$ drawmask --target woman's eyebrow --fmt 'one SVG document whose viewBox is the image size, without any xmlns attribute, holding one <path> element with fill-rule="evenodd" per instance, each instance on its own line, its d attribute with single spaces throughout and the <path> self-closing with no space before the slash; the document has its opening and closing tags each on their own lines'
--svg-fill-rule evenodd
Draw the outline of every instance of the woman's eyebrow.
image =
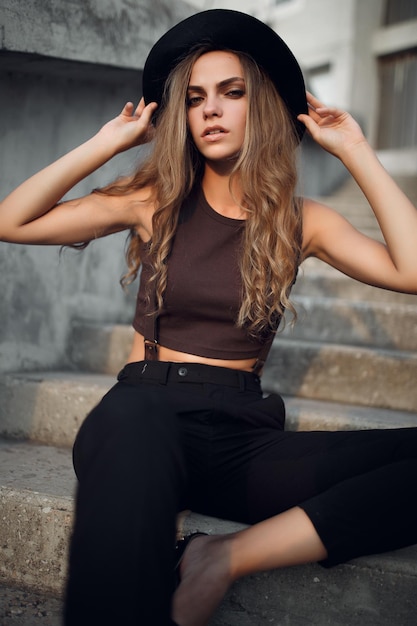
<svg viewBox="0 0 417 626">
<path fill-rule="evenodd" d="M 245 78 L 236 76 L 237 77 L 232 77 L 225 79 L 221 81 L 215 85 L 219 88 L 222 88 L 231 84 L 238 82 L 243 82 L 244 84 L 244 79 Z M 187 89 L 189 90 L 198 91 L 204 91 L 204 88 L 198 85 L 189 85 Z"/>
<path fill-rule="evenodd" d="M 232 77 L 224 80 L 218 83 L 218 87 L 224 87 L 236 82 L 244 82 L 244 78 L 243 77 L 239 77 L 235 76 L 237 77 Z"/>
</svg>

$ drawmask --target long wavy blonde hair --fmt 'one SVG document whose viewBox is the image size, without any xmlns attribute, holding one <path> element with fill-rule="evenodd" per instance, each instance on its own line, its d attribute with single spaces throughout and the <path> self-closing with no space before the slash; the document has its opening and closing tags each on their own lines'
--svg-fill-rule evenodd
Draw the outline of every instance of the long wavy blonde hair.
<svg viewBox="0 0 417 626">
<path fill-rule="evenodd" d="M 301 257 L 302 221 L 301 201 L 295 197 L 296 176 L 296 133 L 287 109 L 268 76 L 258 66 L 253 59 L 242 53 L 231 50 L 240 60 L 245 78 L 248 106 L 246 130 L 243 144 L 231 176 L 230 187 L 235 179 L 241 192 L 241 206 L 247 213 L 241 254 L 242 300 L 236 325 L 246 328 L 251 335 L 261 338 L 270 332 L 287 308 L 297 317 L 289 296 Z M 154 271 L 151 279 L 156 285 L 156 304 L 158 312 L 163 306 L 163 298 L 167 283 L 167 262 L 176 230 L 181 205 L 203 173 L 204 161 L 196 149 L 189 133 L 187 122 L 186 92 L 193 66 L 197 58 L 211 49 L 205 46 L 197 49 L 175 67 L 166 83 L 164 96 L 159 110 L 153 148 L 150 154 L 127 181 L 117 181 L 96 192 L 113 195 L 126 194 L 135 189 L 149 187 L 156 207 L 153 217 L 153 232 L 150 251 Z M 125 285 L 134 280 L 140 267 L 140 237 L 132 230 L 126 256 L 129 270 L 122 280 Z"/>
</svg>

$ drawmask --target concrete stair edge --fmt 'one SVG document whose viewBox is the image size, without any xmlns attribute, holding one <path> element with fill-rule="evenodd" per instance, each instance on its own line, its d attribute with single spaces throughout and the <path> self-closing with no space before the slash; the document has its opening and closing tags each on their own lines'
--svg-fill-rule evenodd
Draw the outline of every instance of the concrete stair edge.
<svg viewBox="0 0 417 626">
<path fill-rule="evenodd" d="M 417 377 L 417 354 L 411 352 L 387 350 L 332 344 L 323 344 L 302 340 L 291 340 L 280 337 L 273 344 L 263 375 L 263 386 L 265 391 L 276 391 L 283 394 L 330 401 L 411 411 L 417 411 L 417 388 L 415 384 Z"/>
<path fill-rule="evenodd" d="M 38 590 L 48 593 L 61 594 L 66 575 L 68 559 L 67 555 L 73 515 L 73 506 L 72 499 L 18 488 L 0 486 L 0 506 L 2 521 L 2 546 L 0 550 L 0 582 Z"/>
<path fill-rule="evenodd" d="M 0 381 L 0 394 L 2 398 L 0 405 L 0 436 L 12 439 L 31 439 L 38 442 L 58 446 L 72 446 L 78 429 L 90 410 L 96 405 L 115 382 L 114 376 L 87 373 L 61 372 L 45 372 L 9 374 Z M 344 429 L 406 427 L 413 426 L 417 418 L 413 411 L 367 406 L 353 402 L 344 402 L 310 398 L 297 397 L 285 390 L 287 406 L 287 424 L 290 429 Z M 277 377 L 266 372 L 265 393 L 274 392 Z"/>
<path fill-rule="evenodd" d="M 343 344 L 354 346 L 409 351 L 417 351 L 417 297 L 415 305 L 402 303 L 354 301 L 341 298 L 332 298 L 321 296 L 298 295 L 295 299 L 295 304 L 298 314 L 298 321 L 293 325 L 287 324 L 278 338 L 283 337 L 289 339 L 312 341 L 320 343 Z"/>
<path fill-rule="evenodd" d="M 365 407 L 358 405 L 343 404 L 327 401 L 315 400 L 287 396 L 283 396 L 286 407 L 286 429 L 291 431 L 332 430 L 388 429 L 417 427 L 417 414 L 406 411 L 396 411 L 389 409 L 383 409 L 375 407 Z"/>
<path fill-rule="evenodd" d="M 57 595 L 61 594 L 67 571 L 67 553 L 72 526 L 76 480 L 72 465 L 72 454 L 70 449 L 38 444 L 28 441 L 13 441 L 0 439 L 0 507 L 2 523 L 2 541 L 0 547 L 0 582 Z"/>
<path fill-rule="evenodd" d="M 278 335 L 277 342 L 281 337 L 296 340 L 313 340 L 319 343 L 346 344 L 364 347 L 409 351 L 417 351 L 417 297 L 414 305 L 401 303 L 352 301 L 348 299 L 320 296 L 314 297 L 300 294 L 296 296 L 295 301 L 298 312 L 298 320 L 293 327 L 288 323 Z M 74 326 L 71 334 L 69 355 L 74 367 L 86 371 L 99 372 L 116 375 L 128 358 L 134 330 L 128 325 L 79 323 Z"/>
<path fill-rule="evenodd" d="M 114 376 L 100 374 L 52 371 L 54 372 L 39 372 L 7 373 L 0 382 L 0 394 L 2 398 L 0 405 L 0 435 L 20 439 L 29 439 L 57 446 L 71 446 L 81 424 L 88 413 L 97 403 L 116 381 Z"/>
<path fill-rule="evenodd" d="M 83 321 L 73 322 L 70 338 L 68 342 L 68 355 L 75 368 L 90 371 L 116 375 L 126 362 L 130 351 L 134 333 L 133 327 L 126 324 L 99 324 Z"/>
</svg>

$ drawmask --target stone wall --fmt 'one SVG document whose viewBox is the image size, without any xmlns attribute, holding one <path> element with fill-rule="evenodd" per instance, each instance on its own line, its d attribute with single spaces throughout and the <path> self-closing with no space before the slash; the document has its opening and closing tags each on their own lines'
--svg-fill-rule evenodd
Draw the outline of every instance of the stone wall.
<svg viewBox="0 0 417 626">
<path fill-rule="evenodd" d="M 196 10 L 184 2 L 155 0 L 33 0 L 3 0 L 0 6 L 0 192 L 1 199 L 23 180 L 90 136 L 106 121 L 117 114 L 127 100 L 137 101 L 141 94 L 141 69 L 150 46 L 170 26 Z M 117 282 L 125 270 L 124 257 L 125 232 L 94 242 L 83 252 L 66 249 L 62 254 L 57 246 L 43 247 L 0 243 L 0 371 L 43 369 L 67 366 L 66 345 L 72 323 L 80 318 L 102 322 L 129 322 L 133 316 L 135 285 L 125 294 Z M 129 170 L 140 156 L 140 150 L 132 150 L 113 160 L 74 188 L 68 197 L 77 197 Z"/>
</svg>

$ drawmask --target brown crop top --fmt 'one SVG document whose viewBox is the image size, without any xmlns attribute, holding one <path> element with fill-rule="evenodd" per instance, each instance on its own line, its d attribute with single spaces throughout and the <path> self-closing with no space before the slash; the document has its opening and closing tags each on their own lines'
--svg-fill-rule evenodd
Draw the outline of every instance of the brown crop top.
<svg viewBox="0 0 417 626">
<path fill-rule="evenodd" d="M 262 342 L 249 337 L 245 330 L 237 327 L 235 323 L 240 306 L 242 285 L 239 266 L 239 261 L 244 221 L 228 218 L 216 212 L 207 202 L 201 189 L 197 187 L 181 206 L 180 218 L 168 263 L 167 289 L 164 298 L 164 307 L 158 318 L 158 341 L 160 345 L 175 350 L 208 358 L 227 359 L 243 359 L 257 357 L 267 338 Z M 141 244 L 142 271 L 133 326 L 139 333 L 144 334 L 144 316 L 146 312 L 146 286 L 151 270 L 148 252 L 149 244 Z"/>
</svg>

